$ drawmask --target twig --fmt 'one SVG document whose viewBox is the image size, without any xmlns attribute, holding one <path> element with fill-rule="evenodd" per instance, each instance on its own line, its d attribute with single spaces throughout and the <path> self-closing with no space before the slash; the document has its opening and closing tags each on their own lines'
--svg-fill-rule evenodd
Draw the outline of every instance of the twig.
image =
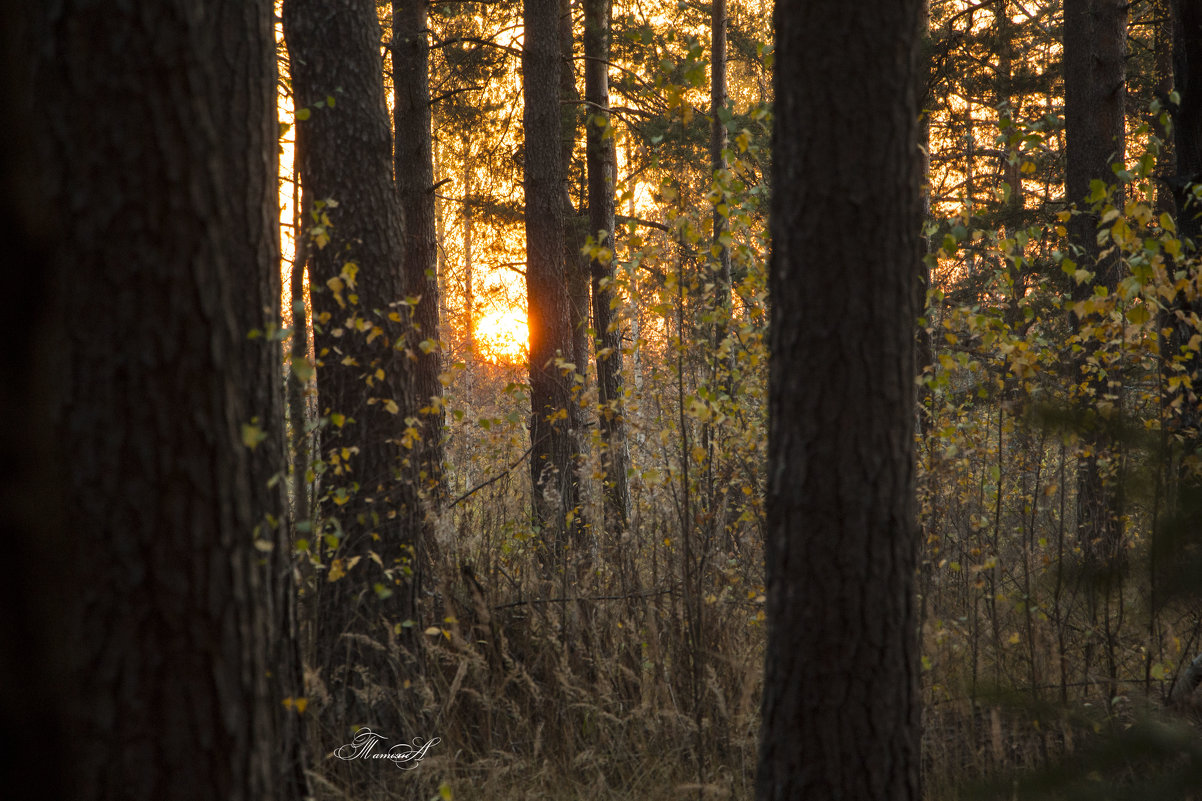
<svg viewBox="0 0 1202 801">
<path fill-rule="evenodd" d="M 501 472 L 466 492 L 449 504 L 447 508 L 452 508 L 478 491 L 487 487 L 509 474 L 517 466 L 528 457 L 538 442 L 531 444 L 522 455 L 509 465 Z"/>
</svg>

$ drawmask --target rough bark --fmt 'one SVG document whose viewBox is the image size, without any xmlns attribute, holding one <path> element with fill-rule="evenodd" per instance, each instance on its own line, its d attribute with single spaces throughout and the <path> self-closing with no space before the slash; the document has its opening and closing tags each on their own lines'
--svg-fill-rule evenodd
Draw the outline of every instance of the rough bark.
<svg viewBox="0 0 1202 801">
<path fill-rule="evenodd" d="M 914 587 L 917 541 L 913 495 L 913 389 L 914 283 L 919 264 L 920 173 L 916 63 L 922 0 L 861 3 L 852 10 L 840 0 L 818 0 L 776 7 L 777 54 L 775 140 L 772 208 L 770 419 L 766 549 L 768 637 L 757 798 L 919 799 L 919 676 Z M 830 234 L 831 228 L 860 231 L 853 246 Z"/>
<path fill-rule="evenodd" d="M 589 119 L 586 129 L 588 183 L 589 235 L 599 238 L 596 244 L 608 252 L 608 258 L 597 256 L 590 260 L 598 397 L 601 408 L 600 423 L 604 451 L 602 458 L 604 472 L 605 528 L 613 537 L 625 530 L 629 512 L 629 492 L 626 472 L 628 461 L 623 406 L 622 360 L 619 321 L 616 311 L 614 252 L 616 156 L 610 121 L 608 77 L 612 6 L 611 0 L 586 0 L 584 40 L 585 62 L 585 96 Z"/>
<path fill-rule="evenodd" d="M 278 198 L 278 175 L 277 62 L 272 4 L 265 2 L 220 2 L 214 7 L 222 56 L 215 71 L 222 101 L 211 109 L 217 131 L 238 131 L 243 138 L 241 148 L 231 148 L 221 161 L 228 190 L 224 199 L 237 240 L 254 246 L 238 251 L 232 274 L 242 277 L 233 299 L 245 373 L 258 381 L 247 421 L 263 438 L 248 454 L 253 482 L 248 486 L 253 510 L 258 514 L 256 538 L 271 546 L 262 562 L 268 609 L 273 706 L 278 720 L 277 765 L 280 775 L 290 782 L 289 794 L 299 796 L 308 793 L 302 752 L 303 732 L 301 717 L 282 703 L 283 699 L 305 695 L 297 628 L 294 551 L 289 524 L 286 482 L 269 480 L 285 469 L 287 461 L 281 350 L 273 334 L 280 330 L 281 285 Z"/>
<path fill-rule="evenodd" d="M 1110 165 L 1123 160 L 1125 135 L 1124 112 L 1127 3 L 1123 0 L 1065 0 L 1064 51 L 1066 143 L 1066 193 L 1081 209 L 1069 222 L 1069 235 L 1081 265 L 1095 272 L 1094 283 L 1115 289 L 1122 264 L 1116 249 L 1104 256 L 1097 243 L 1098 215 L 1089 210 L 1087 200 L 1093 180 L 1113 184 L 1116 179 Z M 1088 572 L 1101 581 L 1116 569 L 1122 556 L 1119 487 L 1105 480 L 1096 454 L 1082 458 L 1078 474 L 1078 530 Z M 1101 421 L 1087 409 L 1082 420 L 1094 454 L 1104 452 L 1110 446 Z M 1103 378 L 1087 378 L 1082 374 L 1077 380 L 1089 382 L 1091 393 L 1097 398 L 1118 391 Z M 1087 282 L 1074 287 L 1074 299 L 1082 300 L 1093 293 L 1093 285 Z M 1115 196 L 1119 208 L 1123 207 L 1121 187 Z M 1094 346 L 1088 342 L 1081 366 Z"/>
<path fill-rule="evenodd" d="M 1110 165 L 1123 160 L 1125 131 L 1124 112 L 1127 0 L 1064 0 L 1064 74 L 1066 145 L 1066 190 L 1069 200 L 1083 209 L 1069 223 L 1071 241 L 1085 254 L 1083 264 L 1100 255 L 1096 240 L 1098 216 L 1090 213 L 1084 201 L 1089 194 L 1092 180 L 1114 183 L 1115 177 Z M 1118 259 L 1111 258 L 1098 265 L 1097 282 L 1113 287 L 1117 281 Z M 1083 291 L 1090 293 L 1093 288 L 1087 287 Z"/>
<path fill-rule="evenodd" d="M 415 445 L 418 477 L 428 504 L 437 510 L 446 500 L 443 466 L 442 429 L 445 417 L 442 407 L 441 348 L 432 346 L 439 344 L 439 293 L 436 250 L 434 178 L 429 79 L 429 41 L 428 18 L 429 0 L 393 0 L 393 57 L 396 179 L 405 226 L 403 276 L 405 295 L 419 299 L 411 310 L 408 352 L 413 355 L 409 372 L 413 386 L 412 392 L 421 440 Z M 429 516 L 423 513 L 419 521 L 425 542 L 432 543 L 433 533 Z"/>
<path fill-rule="evenodd" d="M 575 471 L 578 448 L 575 431 L 580 409 L 572 394 L 572 374 L 557 365 L 573 358 L 573 336 L 564 249 L 564 199 L 560 89 L 561 58 L 559 0 L 524 0 L 525 35 L 522 56 L 524 107 L 523 111 L 525 223 L 527 262 L 526 275 L 530 347 L 529 364 L 531 383 L 531 467 L 534 520 L 550 553 L 545 556 L 557 563 L 562 548 L 577 531 L 578 486 Z"/>
<path fill-rule="evenodd" d="M 575 72 L 575 42 L 571 0 L 560 0 L 559 34 L 562 59 L 560 75 L 562 135 L 564 234 L 564 257 L 570 304 L 572 332 L 572 360 L 581 379 L 587 382 L 589 353 L 590 269 L 587 258 L 582 253 L 588 234 L 589 211 L 583 208 L 577 209 L 571 200 L 572 164 L 581 114 L 580 94 L 577 88 Z"/>
<path fill-rule="evenodd" d="M 263 488 L 280 467 L 243 443 L 256 415 L 263 433 L 280 423 L 279 374 L 260 374 L 268 362 L 242 326 L 264 312 L 259 302 L 276 263 L 274 104 L 262 102 L 273 88 L 271 3 L 155 1 L 106 5 L 69 1 L 43 7 L 36 58 L 36 117 L 47 198 L 58 215 L 50 263 L 55 288 L 54 349 L 60 368 L 55 407 L 67 522 L 75 570 L 58 581 L 72 590 L 73 626 L 58 633 L 72 648 L 71 757 L 58 764 L 74 774 L 76 798 L 262 799 L 296 797 L 297 787 L 279 775 L 279 695 L 267 679 L 279 652 L 272 639 L 272 600 L 255 546 L 255 526 L 279 510 Z M 223 103 L 245 112 L 226 115 Z"/>
<path fill-rule="evenodd" d="M 382 79 L 381 34 L 373 0 L 287 0 L 282 10 L 297 109 L 308 109 L 308 118 L 297 122 L 298 160 L 304 191 L 317 366 L 318 409 L 325 418 L 320 454 L 327 466 L 321 480 L 326 501 L 318 522 L 338 519 L 341 536 L 335 549 L 322 544 L 328 571 L 317 576 L 311 616 L 315 626 L 315 666 L 331 691 L 330 737 L 343 737 L 348 725 L 374 723 L 388 729 L 406 724 L 407 701 L 392 690 L 401 685 L 396 662 L 363 638 L 382 644 L 390 639 L 391 625 L 415 615 L 426 560 L 422 540 L 412 521 L 420 514 L 413 449 L 406 447 L 407 410 L 413 409 L 406 373 L 412 364 L 405 355 L 407 322 L 401 270 L 404 258 L 401 210 L 393 177 L 392 138 Z M 372 684 L 390 690 L 369 706 L 355 691 Z"/>
</svg>

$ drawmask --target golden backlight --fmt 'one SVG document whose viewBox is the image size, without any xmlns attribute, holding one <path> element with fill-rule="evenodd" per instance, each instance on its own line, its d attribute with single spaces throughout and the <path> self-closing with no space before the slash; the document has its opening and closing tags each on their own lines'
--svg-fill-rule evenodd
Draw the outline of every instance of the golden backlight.
<svg viewBox="0 0 1202 801">
<path fill-rule="evenodd" d="M 475 339 L 478 352 L 483 358 L 496 362 L 518 363 L 526 359 L 528 348 L 528 331 L 524 310 L 510 308 L 482 316 L 475 324 Z"/>
</svg>

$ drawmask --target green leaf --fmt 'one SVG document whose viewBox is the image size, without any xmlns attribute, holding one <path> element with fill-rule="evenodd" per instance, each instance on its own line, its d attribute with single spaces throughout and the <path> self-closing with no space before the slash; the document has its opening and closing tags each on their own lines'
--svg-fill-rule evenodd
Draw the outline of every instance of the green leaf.
<svg viewBox="0 0 1202 801">
<path fill-rule="evenodd" d="M 300 382 L 306 383 L 312 379 L 315 371 L 313 365 L 308 358 L 302 356 L 300 357 L 294 357 L 291 361 L 292 372 Z"/>
<path fill-rule="evenodd" d="M 241 435 L 242 443 L 248 448 L 253 450 L 259 444 L 268 436 L 258 425 L 253 424 L 242 424 L 241 429 Z"/>
</svg>

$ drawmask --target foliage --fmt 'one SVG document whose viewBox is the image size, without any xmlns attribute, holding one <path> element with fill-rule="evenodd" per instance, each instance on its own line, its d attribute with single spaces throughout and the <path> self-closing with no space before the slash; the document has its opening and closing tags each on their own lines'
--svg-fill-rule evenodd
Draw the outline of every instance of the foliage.
<svg viewBox="0 0 1202 801">
<path fill-rule="evenodd" d="M 521 307 L 519 21 L 512 4 L 434 3 L 431 12 L 439 278 L 445 305 L 438 347 L 444 358 L 447 505 L 432 506 L 431 573 L 414 619 L 393 620 L 370 643 L 396 669 L 388 675 L 365 674 L 360 692 L 421 710 L 422 732 L 455 747 L 431 753 L 413 783 L 417 795 L 573 798 L 677 797 L 683 791 L 752 797 L 763 636 L 762 529 L 766 439 L 767 211 L 772 52 L 766 8 L 733 3 L 729 108 L 718 113 L 729 134 L 726 169 L 711 175 L 708 166 L 706 8 L 686 2 L 647 13 L 646 4 L 616 2 L 612 73 L 619 229 L 609 252 L 590 237 L 584 251 L 615 260 L 631 505 L 627 530 L 605 530 L 600 405 L 591 366 L 564 361 L 583 412 L 580 516 L 590 534 L 550 582 L 540 573 L 530 515 L 528 377 L 520 355 L 482 351 L 476 325 L 490 312 Z M 921 361 L 917 491 L 925 551 L 920 573 L 927 784 L 931 798 L 954 797 L 965 780 L 1070 757 L 1115 730 L 1130 741 L 1179 742 L 1155 721 L 1175 677 L 1202 642 L 1202 618 L 1187 585 L 1198 555 L 1190 493 L 1197 485 L 1196 368 L 1200 345 L 1198 260 L 1156 184 L 1170 121 L 1156 103 L 1132 121 L 1128 138 L 1139 155 L 1116 167 L 1125 200 L 1100 181 L 1087 199 L 1065 198 L 1062 179 L 1064 131 L 1059 69 L 1060 4 L 932 2 L 928 109 L 930 292 L 917 333 Z M 382 602 L 407 579 L 406 564 L 340 557 L 343 507 L 358 477 L 338 477 L 339 454 L 324 453 L 297 478 L 319 501 L 315 519 L 299 527 L 307 592 L 341 581 Z M 1095 463 L 1118 510 L 1119 548 L 1110 551 L 1084 534 L 1078 475 Z M 1121 281 L 1093 289 L 1095 268 L 1066 239 L 1069 220 L 1090 210 L 1099 216 L 1102 249 L 1122 263 Z M 374 310 L 405 313 L 404 299 L 351 298 L 353 270 L 332 291 L 357 310 L 345 335 L 371 337 Z M 1154 91 L 1153 19 L 1139 8 L 1132 40 L 1140 75 L 1131 93 Z M 583 211 L 583 136 L 572 144 L 571 198 Z M 310 697 L 289 707 L 310 716 L 321 711 L 324 675 L 310 670 Z M 319 765 L 313 778 L 324 796 L 348 792 L 338 773 Z M 732 291 L 724 298 L 715 245 L 732 252 Z M 345 410 L 307 421 L 310 434 L 350 423 Z M 307 222 L 316 248 L 332 234 L 327 218 Z M 710 241 L 714 209 L 729 222 L 720 244 Z M 292 370 L 308 382 L 313 364 L 297 360 Z M 1187 770 L 1197 755 L 1173 745 Z"/>
</svg>

